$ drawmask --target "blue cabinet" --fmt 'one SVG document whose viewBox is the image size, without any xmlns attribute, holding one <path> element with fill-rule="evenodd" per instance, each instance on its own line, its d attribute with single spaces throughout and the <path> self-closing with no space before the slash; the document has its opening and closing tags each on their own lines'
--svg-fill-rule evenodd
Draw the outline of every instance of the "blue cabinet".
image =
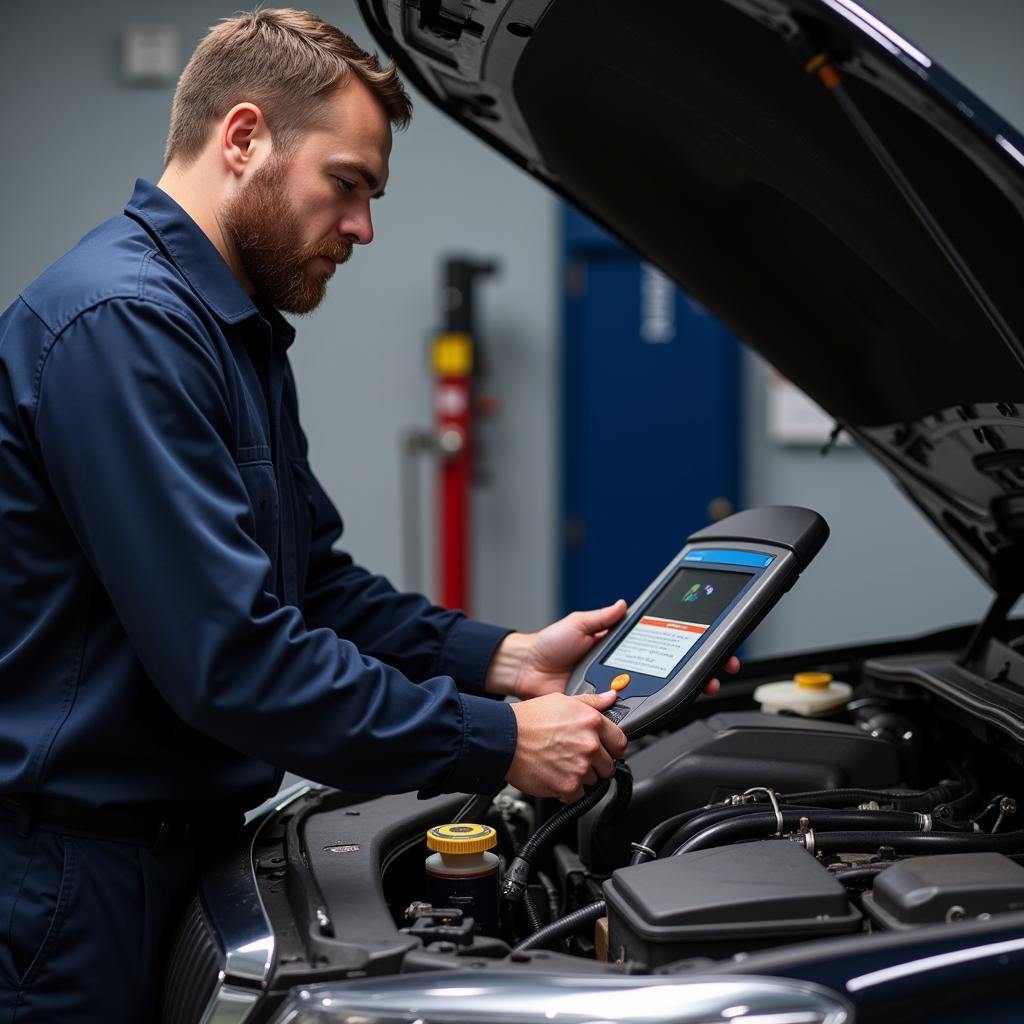
<svg viewBox="0 0 1024 1024">
<path fill-rule="evenodd" d="M 740 414 L 739 350 L 735 337 L 669 279 L 568 206 L 563 218 L 565 299 L 562 374 L 562 606 L 566 610 L 599 606 L 620 596 L 632 601 L 694 530 L 738 507 Z"/>
</svg>

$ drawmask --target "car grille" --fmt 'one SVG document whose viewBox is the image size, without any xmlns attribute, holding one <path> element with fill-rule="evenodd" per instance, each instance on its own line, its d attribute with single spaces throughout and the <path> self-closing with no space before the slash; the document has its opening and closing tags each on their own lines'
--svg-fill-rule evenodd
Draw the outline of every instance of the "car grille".
<svg viewBox="0 0 1024 1024">
<path fill-rule="evenodd" d="M 217 983 L 222 965 L 222 954 L 213 936 L 213 932 L 197 893 L 192 899 L 183 917 L 173 941 L 164 977 L 159 1024 L 197 1024 L 202 1018 Z"/>
</svg>

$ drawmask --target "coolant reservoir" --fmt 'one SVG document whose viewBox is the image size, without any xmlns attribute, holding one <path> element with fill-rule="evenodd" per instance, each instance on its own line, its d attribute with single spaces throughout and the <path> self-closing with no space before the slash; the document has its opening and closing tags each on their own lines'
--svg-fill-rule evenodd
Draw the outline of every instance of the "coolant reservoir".
<svg viewBox="0 0 1024 1024">
<path fill-rule="evenodd" d="M 784 711 L 806 716 L 812 716 L 824 714 L 844 705 L 850 698 L 853 689 L 849 684 L 834 680 L 831 674 L 823 672 L 804 672 L 796 674 L 792 680 L 763 684 L 755 689 L 754 698 L 761 706 L 762 711 L 776 714 Z"/>
<path fill-rule="evenodd" d="M 499 934 L 497 886 L 498 858 L 491 850 L 497 843 L 496 830 L 490 826 L 463 822 L 435 826 L 426 832 L 427 846 L 432 852 L 426 861 L 429 901 L 435 908 L 456 908 L 474 919 L 477 932 L 495 937 Z"/>
</svg>

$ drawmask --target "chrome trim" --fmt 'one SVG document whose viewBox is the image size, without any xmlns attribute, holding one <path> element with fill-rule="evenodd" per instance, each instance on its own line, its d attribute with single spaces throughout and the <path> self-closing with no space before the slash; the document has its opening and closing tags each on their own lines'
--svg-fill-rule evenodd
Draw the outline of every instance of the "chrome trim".
<svg viewBox="0 0 1024 1024">
<path fill-rule="evenodd" d="M 274 1019 L 275 1024 L 323 1024 L 356 1021 L 362 1024 L 534 1024 L 551 1021 L 567 1024 L 614 1021 L 624 1024 L 806 1024 L 852 1024 L 853 1008 L 840 995 L 812 983 L 780 978 L 735 976 L 709 976 L 682 979 L 668 977 L 513 975 L 496 972 L 448 972 L 312 986 L 293 994 Z"/>
<path fill-rule="evenodd" d="M 202 900 L 211 926 L 226 954 L 218 982 L 205 1009 L 201 1024 L 241 1024 L 259 999 L 273 964 L 275 949 L 274 935 L 260 895 L 254 872 L 253 847 L 262 829 L 272 816 L 309 792 L 323 787 L 303 780 L 283 789 L 247 814 L 243 835 L 233 856 L 211 865 L 204 873 L 200 883 Z"/>
<path fill-rule="evenodd" d="M 984 945 L 952 950 L 893 965 L 849 979 L 845 986 L 850 993 L 870 989 L 882 985 L 912 977 L 934 973 L 934 978 L 937 983 L 942 973 L 951 967 L 986 959 L 1004 957 L 1008 954 L 1024 951 L 1024 939 L 1019 938 Z"/>
<path fill-rule="evenodd" d="M 260 992 L 236 988 L 222 983 L 218 987 L 213 998 L 206 1009 L 199 1024 L 243 1024 L 260 997 Z"/>
</svg>

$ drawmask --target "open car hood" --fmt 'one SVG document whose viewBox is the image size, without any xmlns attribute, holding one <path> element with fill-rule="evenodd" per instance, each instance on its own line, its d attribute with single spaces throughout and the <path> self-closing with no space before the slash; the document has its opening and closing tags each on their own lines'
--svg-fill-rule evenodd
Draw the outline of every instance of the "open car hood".
<svg viewBox="0 0 1024 1024">
<path fill-rule="evenodd" d="M 1024 138 L 914 46 L 851 0 L 586 0 L 360 0 L 363 16 L 409 80 L 436 104 L 616 234 L 674 279 L 827 411 L 890 471 L 912 499 L 996 590 L 1024 587 L 1024 297 L 1019 266 L 1024 247 Z"/>
</svg>

